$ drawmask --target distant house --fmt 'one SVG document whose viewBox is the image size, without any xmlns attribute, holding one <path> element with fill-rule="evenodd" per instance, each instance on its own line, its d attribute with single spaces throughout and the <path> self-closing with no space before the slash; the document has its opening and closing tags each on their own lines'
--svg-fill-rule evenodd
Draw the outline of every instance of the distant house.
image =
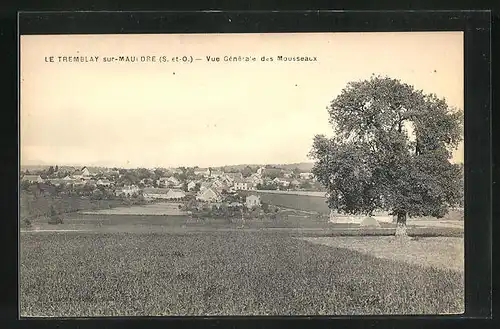
<svg viewBox="0 0 500 329">
<path fill-rule="evenodd" d="M 301 185 L 301 183 L 297 180 L 295 179 L 291 181 L 290 184 L 291 185 L 295 187 L 297 187 Z"/>
<path fill-rule="evenodd" d="M 149 178 L 144 178 L 140 180 L 140 183 L 147 187 L 151 187 L 153 184 L 153 179 Z"/>
<path fill-rule="evenodd" d="M 257 174 L 251 174 L 253 175 L 249 175 L 251 176 L 246 179 L 251 181 L 255 184 L 259 184 L 259 183 L 261 184 L 265 181 Z"/>
<path fill-rule="evenodd" d="M 167 185 L 168 177 L 160 177 L 160 178 L 156 180 L 156 184 L 159 186 L 165 186 Z"/>
<path fill-rule="evenodd" d="M 111 176 L 115 175 L 119 175 L 119 171 L 117 170 L 109 169 L 104 173 L 107 175 L 111 175 Z"/>
<path fill-rule="evenodd" d="M 272 180 L 272 182 L 278 185 L 285 186 L 283 187 L 288 187 L 290 185 L 292 180 L 288 179 L 276 178 Z"/>
<path fill-rule="evenodd" d="M 72 175 L 72 178 L 75 180 L 86 180 L 90 179 L 95 175 L 91 170 L 86 167 L 83 167 L 83 168 L 79 170 L 75 170 Z"/>
<path fill-rule="evenodd" d="M 181 174 L 184 172 L 179 168 L 171 168 L 167 170 L 172 174 Z"/>
<path fill-rule="evenodd" d="M 291 178 L 293 176 L 293 172 L 291 171 L 286 171 L 283 173 L 283 177 L 287 178 Z"/>
<path fill-rule="evenodd" d="M 70 178 L 74 180 L 83 180 L 84 178 L 84 177 L 81 171 L 79 170 L 76 171 L 72 174 Z M 67 177 L 66 175 L 65 179 Z"/>
<path fill-rule="evenodd" d="M 251 176 L 246 179 L 246 180 L 252 187 L 256 187 L 259 184 L 263 184 L 263 182 L 264 182 L 262 178 L 256 174 L 252 174 Z"/>
<path fill-rule="evenodd" d="M 126 196 L 132 196 L 133 194 L 137 194 L 141 191 L 140 190 L 137 186 L 133 185 L 129 186 L 124 186 L 123 188 L 119 189 L 116 190 L 116 195 L 124 194 Z"/>
<path fill-rule="evenodd" d="M 168 184 L 168 185 L 175 186 L 179 186 L 181 183 L 178 179 L 172 176 L 170 178 L 169 176 L 167 180 Z"/>
<path fill-rule="evenodd" d="M 258 174 L 256 175 L 262 176 L 264 173 L 266 169 L 265 167 L 260 167 L 261 168 L 258 168 L 256 173 Z"/>
<path fill-rule="evenodd" d="M 222 171 L 218 170 L 210 170 L 209 168 L 210 175 L 208 175 L 212 178 L 217 178 L 223 176 L 224 173 Z"/>
<path fill-rule="evenodd" d="M 49 180 L 50 184 L 54 185 L 55 186 L 60 186 L 65 185 L 69 182 L 63 179 L 58 178 L 54 178 Z"/>
<path fill-rule="evenodd" d="M 222 197 L 219 192 L 212 188 L 207 188 L 202 190 L 197 194 L 196 199 L 200 201 L 209 202 L 220 202 L 222 201 Z"/>
<path fill-rule="evenodd" d="M 235 181 L 233 186 L 235 190 L 249 190 L 249 183 L 247 181 L 243 180 L 239 180 Z"/>
<path fill-rule="evenodd" d="M 76 186 L 84 186 L 88 180 L 77 180 L 72 183 Z"/>
<path fill-rule="evenodd" d="M 96 185 L 101 186 L 111 186 L 112 182 L 108 180 L 104 179 L 99 179 L 96 183 Z"/>
<path fill-rule="evenodd" d="M 245 203 L 247 207 L 248 208 L 257 207 L 261 205 L 260 197 L 256 195 L 251 195 L 246 197 L 246 201 Z"/>
<path fill-rule="evenodd" d="M 83 167 L 81 170 L 81 175 L 85 177 L 91 176 L 92 175 L 88 168 L 87 167 Z"/>
<path fill-rule="evenodd" d="M 198 169 L 194 171 L 194 174 L 197 176 L 201 176 L 206 177 L 210 176 L 210 170 L 208 169 Z"/>
<path fill-rule="evenodd" d="M 212 187 L 217 188 L 222 188 L 225 184 L 225 182 L 221 179 L 215 179 L 212 183 Z"/>
<path fill-rule="evenodd" d="M 44 180 L 42 179 L 40 175 L 24 175 L 21 180 L 24 182 L 35 183 L 43 183 Z"/>
<path fill-rule="evenodd" d="M 66 176 L 61 180 L 63 180 L 67 182 L 71 182 L 75 180 L 75 179 L 67 175 L 68 176 Z"/>
<path fill-rule="evenodd" d="M 190 181 L 187 185 L 188 191 L 189 191 L 193 190 L 196 186 L 196 182 L 194 181 Z"/>
<path fill-rule="evenodd" d="M 185 192 L 179 189 L 171 189 L 167 192 L 166 199 L 182 199 L 187 196 L 186 195 Z"/>
<path fill-rule="evenodd" d="M 314 175 L 312 173 L 308 172 L 306 173 L 300 173 L 299 176 L 301 179 L 305 179 L 310 180 L 308 179 L 313 179 Z"/>
<path fill-rule="evenodd" d="M 200 186 L 200 190 L 202 190 L 212 187 L 212 183 L 211 182 L 207 182 L 205 181 L 201 183 Z"/>
<path fill-rule="evenodd" d="M 167 199 L 167 193 L 168 193 L 170 189 L 162 188 L 144 188 L 143 191 L 143 195 L 146 200 L 161 199 Z"/>
<path fill-rule="evenodd" d="M 85 186 L 94 187 L 99 186 L 97 185 L 104 186 L 111 186 L 109 185 L 99 184 L 98 185 L 99 181 L 91 180 L 87 180 L 83 183 L 85 183 Z"/>
<path fill-rule="evenodd" d="M 227 180 L 233 183 L 234 181 L 238 180 L 242 180 L 243 178 L 243 174 L 238 172 L 239 173 L 225 173 L 224 176 Z"/>
</svg>

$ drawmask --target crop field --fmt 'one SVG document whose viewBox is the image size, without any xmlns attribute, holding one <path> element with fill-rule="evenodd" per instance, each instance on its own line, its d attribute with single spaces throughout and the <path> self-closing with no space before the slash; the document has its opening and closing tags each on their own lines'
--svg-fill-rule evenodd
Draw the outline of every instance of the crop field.
<svg viewBox="0 0 500 329">
<path fill-rule="evenodd" d="M 350 250 L 312 243 L 291 237 L 288 233 L 268 232 L 213 232 L 182 234 L 152 233 L 65 233 L 21 234 L 20 300 L 22 316 L 116 316 L 149 315 L 318 315 L 459 313 L 463 311 L 463 272 L 414 265 L 392 260 L 377 258 Z"/>
<path fill-rule="evenodd" d="M 328 214 L 330 211 L 326 203 L 326 198 L 323 196 L 299 195 L 291 194 L 267 193 L 268 192 L 257 192 L 261 197 L 261 201 L 270 204 L 287 208 L 304 210 L 305 211 L 312 211 L 321 213 Z"/>
</svg>

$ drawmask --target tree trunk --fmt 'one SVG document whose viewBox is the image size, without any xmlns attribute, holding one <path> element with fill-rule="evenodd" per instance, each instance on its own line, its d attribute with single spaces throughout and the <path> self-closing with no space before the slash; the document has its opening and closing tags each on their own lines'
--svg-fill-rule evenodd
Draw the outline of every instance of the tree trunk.
<svg viewBox="0 0 500 329">
<path fill-rule="evenodd" d="M 399 212 L 397 213 L 396 230 L 396 234 L 395 232 L 396 237 L 407 237 L 407 231 L 406 220 L 407 216 L 405 212 Z"/>
</svg>

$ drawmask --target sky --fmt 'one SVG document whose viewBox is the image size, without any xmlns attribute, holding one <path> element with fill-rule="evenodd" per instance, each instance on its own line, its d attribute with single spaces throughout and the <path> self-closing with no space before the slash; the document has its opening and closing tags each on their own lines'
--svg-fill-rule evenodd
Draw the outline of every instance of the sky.
<svg viewBox="0 0 500 329">
<path fill-rule="evenodd" d="M 328 122 L 327 106 L 350 81 L 366 79 L 375 73 L 397 78 L 419 89 L 446 99 L 449 105 L 463 110 L 463 34 L 459 32 L 399 32 L 395 33 L 341 33 L 178 35 L 81 35 L 21 36 L 20 72 L 21 76 L 20 131 L 21 165 L 78 165 L 136 167 L 213 166 L 244 164 L 274 164 L 312 161 L 307 157 L 315 134 L 332 135 L 333 131 Z M 298 62 L 282 62 L 275 60 L 279 56 L 314 56 L 318 61 Z M 66 56 L 99 57 L 96 62 L 61 62 L 58 56 Z M 174 56 L 200 58 L 190 63 L 160 62 L 163 55 L 170 60 Z M 137 56 L 138 62 L 104 62 L 104 57 Z M 255 62 L 226 62 L 223 56 L 249 56 L 257 58 Z M 455 162 L 463 162 L 463 144 L 453 157 Z M 156 62 L 141 62 L 141 56 L 156 56 Z M 207 62 L 206 56 L 220 57 L 220 62 Z M 260 60 L 262 56 L 275 58 L 273 62 Z"/>
</svg>

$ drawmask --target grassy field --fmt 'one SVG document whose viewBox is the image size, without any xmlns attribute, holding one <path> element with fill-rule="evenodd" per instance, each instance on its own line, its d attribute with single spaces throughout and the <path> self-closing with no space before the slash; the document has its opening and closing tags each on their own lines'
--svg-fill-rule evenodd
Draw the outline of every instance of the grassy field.
<svg viewBox="0 0 500 329">
<path fill-rule="evenodd" d="M 287 233 L 206 232 L 202 234 L 130 233 L 25 233 L 21 235 L 20 303 L 22 316 L 115 316 L 138 315 L 292 315 L 413 314 L 460 313 L 463 309 L 463 274 L 455 271 L 413 265 L 391 260 L 380 259 L 354 251 L 316 244 L 293 238 Z"/>
<path fill-rule="evenodd" d="M 326 214 L 330 214 L 330 209 L 328 208 L 324 194 L 324 192 L 285 191 L 248 191 L 243 194 L 260 194 L 262 202 L 286 208 L 295 209 L 304 211 L 315 212 Z M 451 209 L 441 220 L 464 220 L 464 213 L 463 209 Z M 436 218 L 428 217 L 426 218 L 420 218 L 427 220 L 436 220 Z M 386 215 L 388 214 L 383 212 L 379 215 Z"/>
<path fill-rule="evenodd" d="M 402 261 L 407 263 L 444 269 L 450 269 L 459 272 L 464 272 L 464 241 L 463 237 L 436 237 L 414 238 L 401 244 L 395 237 L 383 236 L 368 236 L 356 237 L 338 236 L 336 237 L 303 237 L 302 239 L 309 242 L 333 247 L 350 249 L 381 258 Z"/>
<path fill-rule="evenodd" d="M 193 219 L 188 216 L 135 215 L 99 214 L 89 214 L 74 213 L 65 215 L 63 224 L 53 225 L 46 223 L 36 223 L 30 228 L 23 228 L 23 231 L 52 230 L 89 230 L 99 232 L 132 232 L 136 231 L 169 232 L 180 232 L 229 230 L 248 231 L 271 230 L 282 230 L 294 233 L 318 236 L 384 236 L 395 235 L 395 224 L 389 223 L 381 223 L 381 228 L 361 227 L 357 224 L 349 223 L 331 223 L 325 220 L 296 216 L 290 216 L 285 219 L 271 220 L 262 220 L 254 219 L 242 221 L 238 218 L 228 219 L 217 218 L 209 219 Z M 408 225 L 408 233 L 412 236 L 442 236 L 463 237 L 463 227 L 429 227 Z"/>
</svg>

